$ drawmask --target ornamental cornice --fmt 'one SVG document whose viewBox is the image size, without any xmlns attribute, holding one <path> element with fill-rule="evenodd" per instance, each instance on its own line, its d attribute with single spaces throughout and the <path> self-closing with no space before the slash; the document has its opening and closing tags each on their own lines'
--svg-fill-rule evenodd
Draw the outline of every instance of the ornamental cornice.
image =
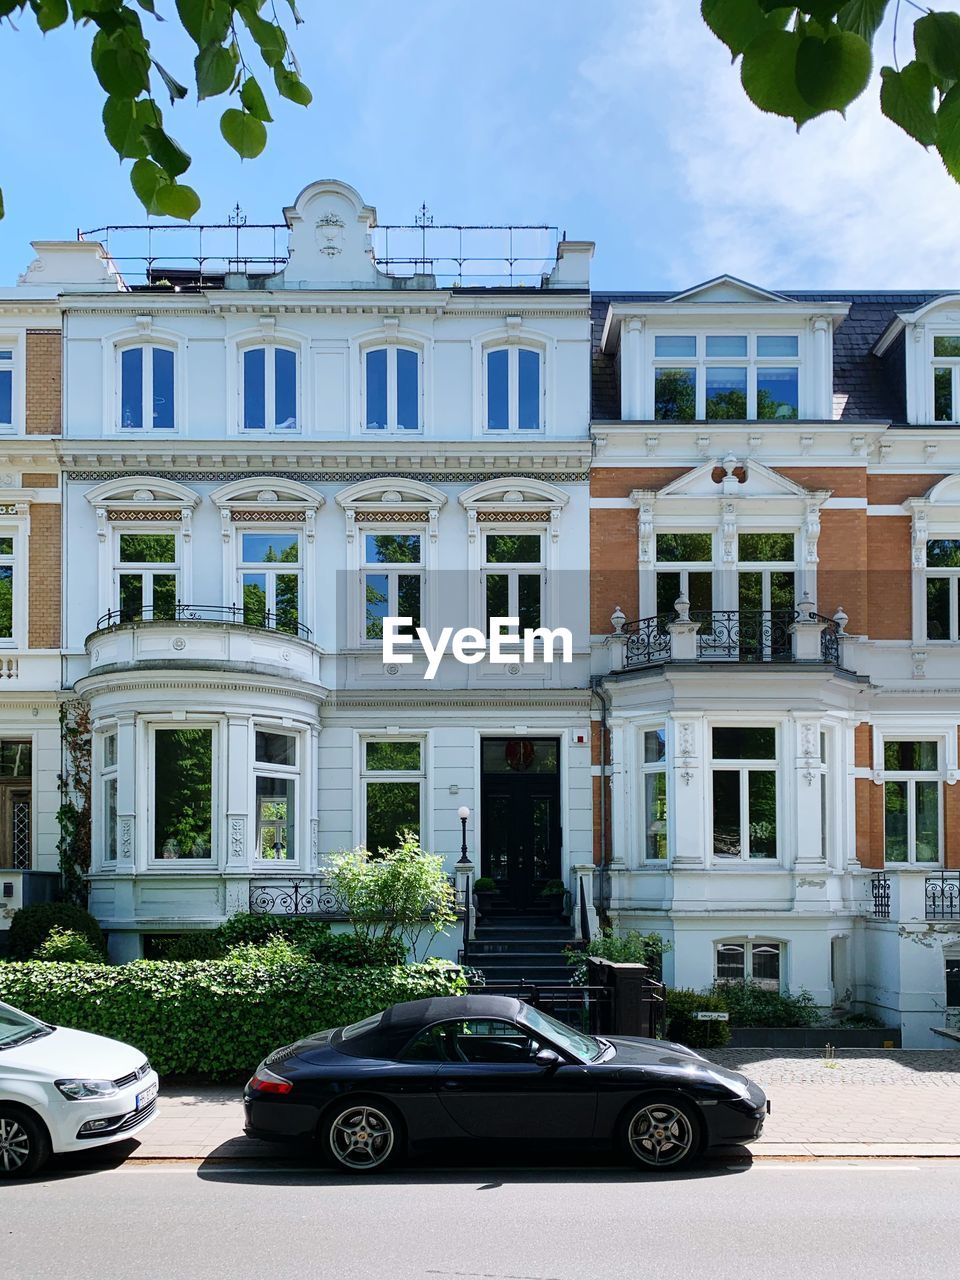
<svg viewBox="0 0 960 1280">
<path fill-rule="evenodd" d="M 439 708 L 496 710 L 502 720 L 507 721 L 517 712 L 524 709 L 558 710 L 566 712 L 578 708 L 588 714 L 591 703 L 590 691 L 583 689 L 546 691 L 510 689 L 508 703 L 492 703 L 492 691 L 476 689 L 448 689 L 425 692 L 418 690 L 362 691 L 334 691 L 325 704 L 325 711 L 375 709 L 435 709 Z"/>
<path fill-rule="evenodd" d="M 78 679 L 64 697 L 77 695 L 87 698 L 95 694 L 140 693 L 162 690 L 198 694 L 251 694 L 286 697 L 324 704 L 329 700 L 327 686 L 309 684 L 299 679 L 292 685 L 289 674 L 278 674 L 275 680 L 262 677 L 245 681 L 221 667 L 216 670 L 205 668 L 198 663 L 191 668 L 186 665 L 167 670 L 158 664 L 148 668 L 150 675 L 139 665 L 135 670 L 144 673 L 124 679 L 118 678 L 118 668 L 106 666 Z M 128 667 L 119 670 L 132 670 Z"/>
</svg>

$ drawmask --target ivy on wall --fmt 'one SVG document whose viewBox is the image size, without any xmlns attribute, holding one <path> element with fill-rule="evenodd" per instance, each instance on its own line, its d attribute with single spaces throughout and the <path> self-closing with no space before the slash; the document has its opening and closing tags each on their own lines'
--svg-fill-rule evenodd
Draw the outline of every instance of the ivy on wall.
<svg viewBox="0 0 960 1280">
<path fill-rule="evenodd" d="M 58 846 L 60 870 L 65 900 L 84 907 L 87 900 L 86 874 L 91 866 L 91 797 L 92 737 L 89 705 L 85 701 L 76 700 L 61 704 L 60 715 L 61 739 L 63 755 L 63 770 L 58 777 L 61 803 L 57 813 L 60 835 Z"/>
</svg>

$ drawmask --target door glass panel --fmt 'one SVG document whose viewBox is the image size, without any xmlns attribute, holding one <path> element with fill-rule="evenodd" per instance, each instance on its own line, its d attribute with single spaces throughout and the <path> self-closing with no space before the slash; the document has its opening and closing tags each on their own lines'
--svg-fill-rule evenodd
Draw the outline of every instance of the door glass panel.
<svg viewBox="0 0 960 1280">
<path fill-rule="evenodd" d="M 681 592 L 681 577 L 679 573 L 667 572 L 658 572 L 656 579 L 657 605 L 657 614 L 673 616 L 675 612 L 675 603 Z"/>
<path fill-rule="evenodd" d="M 120 618 L 122 622 L 136 621 L 142 619 L 143 611 L 143 574 L 121 574 L 119 580 L 119 606 Z"/>
<path fill-rule="evenodd" d="M 397 576 L 398 616 L 403 617 L 410 617 L 412 621 L 411 625 L 414 630 L 420 626 L 421 594 L 421 580 L 419 575 L 401 574 Z"/>
<path fill-rule="evenodd" d="M 152 614 L 153 619 L 159 621 L 171 621 L 176 618 L 177 596 L 177 580 L 175 574 L 154 574 L 152 578 L 153 597 Z"/>
<path fill-rule="evenodd" d="M 366 639 L 381 639 L 383 635 L 383 620 L 389 612 L 388 574 L 366 573 L 365 577 Z"/>
<path fill-rule="evenodd" d="M 276 629 L 293 634 L 297 634 L 299 619 L 299 576 L 295 574 L 277 574 L 275 582 L 276 608 Z"/>
<path fill-rule="evenodd" d="M 770 598 L 771 610 L 776 613 L 788 613 L 792 614 L 795 610 L 795 576 L 793 572 L 773 571 L 770 575 Z"/>
<path fill-rule="evenodd" d="M 885 860 L 889 863 L 899 863 L 908 861 L 908 781 L 885 781 L 884 786 L 884 810 Z"/>
<path fill-rule="evenodd" d="M 740 612 L 752 612 L 761 611 L 763 607 L 763 575 L 759 572 L 740 572 L 738 576 L 738 602 Z"/>
<path fill-rule="evenodd" d="M 535 881 L 545 881 L 552 878 L 554 870 L 552 858 L 552 832 L 553 810 L 552 798 L 548 796 L 534 796 L 531 801 L 530 814 L 532 845 L 532 873 Z"/>
<path fill-rule="evenodd" d="M 521 574 L 518 577 L 518 613 L 520 630 L 533 629 L 540 626 L 541 616 L 541 579 L 539 575 Z"/>
<path fill-rule="evenodd" d="M 741 828 L 740 773 L 736 771 L 724 771 L 718 770 L 713 772 L 713 820 L 715 856 L 722 858 L 739 858 L 741 854 Z"/>
<path fill-rule="evenodd" d="M 691 610 L 695 614 L 710 613 L 713 608 L 713 596 L 712 592 L 713 576 L 711 572 L 691 571 L 688 576 L 688 592 Z M 707 629 L 702 625 L 701 634 Z"/>
<path fill-rule="evenodd" d="M 934 781 L 915 781 L 916 827 L 915 858 L 918 863 L 939 862 L 939 783 Z"/>
<path fill-rule="evenodd" d="M 6 739 L 0 743 L 0 778 L 30 778 L 32 774 L 32 743 Z"/>
<path fill-rule="evenodd" d="M 267 602 L 267 575 L 260 573 L 242 575 L 243 612 L 243 620 L 246 625 L 258 627 L 262 627 L 266 624 Z"/>
<path fill-rule="evenodd" d="M 760 771 L 750 770 L 748 778 L 749 825 L 750 858 L 776 858 L 777 848 L 776 775 L 771 771 Z"/>
<path fill-rule="evenodd" d="M 522 738 L 501 739 L 497 738 L 484 738 L 482 742 L 482 769 L 484 773 L 509 774 L 514 773 L 553 774 L 558 773 L 559 765 L 558 743 L 556 739 Z"/>
<path fill-rule="evenodd" d="M 290 778 L 256 776 L 257 850 L 260 858 L 273 861 L 291 861 L 295 855 L 294 840 L 295 780 Z"/>
<path fill-rule="evenodd" d="M 510 798 L 506 795 L 487 792 L 485 808 L 484 847 L 486 858 L 484 873 L 497 880 L 504 881 L 509 878 L 510 824 Z"/>
</svg>

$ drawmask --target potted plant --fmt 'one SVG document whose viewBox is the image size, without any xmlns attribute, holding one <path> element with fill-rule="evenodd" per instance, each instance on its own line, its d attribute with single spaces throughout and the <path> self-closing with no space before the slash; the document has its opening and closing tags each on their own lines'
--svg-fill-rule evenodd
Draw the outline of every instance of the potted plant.
<svg viewBox="0 0 960 1280">
<path fill-rule="evenodd" d="M 496 884 L 492 877 L 482 876 L 476 880 L 474 888 L 475 905 L 479 914 L 484 917 L 491 912 L 494 899 L 497 895 Z"/>
<path fill-rule="evenodd" d="M 539 899 L 544 908 L 552 914 L 557 915 L 562 915 L 564 910 L 566 891 L 564 883 L 561 879 L 554 879 L 547 882 L 539 895 Z"/>
</svg>

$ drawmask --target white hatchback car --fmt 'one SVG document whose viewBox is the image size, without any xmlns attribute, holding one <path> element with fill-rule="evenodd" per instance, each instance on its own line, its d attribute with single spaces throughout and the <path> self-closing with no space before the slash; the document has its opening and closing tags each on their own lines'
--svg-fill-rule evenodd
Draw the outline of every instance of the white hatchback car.
<svg viewBox="0 0 960 1280">
<path fill-rule="evenodd" d="M 37 1171 L 50 1154 L 82 1150 L 133 1137 L 155 1118 L 159 1080 L 141 1051 L 113 1039 L 47 1024 L 0 1002 L 0 1178 L 23 1177 Z"/>
</svg>

